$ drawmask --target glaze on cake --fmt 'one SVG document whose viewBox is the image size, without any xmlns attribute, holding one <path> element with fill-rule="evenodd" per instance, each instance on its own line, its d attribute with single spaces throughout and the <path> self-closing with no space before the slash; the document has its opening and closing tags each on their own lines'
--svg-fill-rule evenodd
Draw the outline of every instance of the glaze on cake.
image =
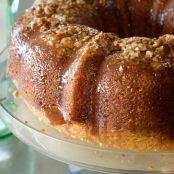
<svg viewBox="0 0 174 174">
<path fill-rule="evenodd" d="M 130 0 L 126 1 L 120 0 L 91 0 L 87 1 L 79 0 L 44 0 L 42 1 L 36 1 L 34 5 L 19 16 L 12 28 L 7 71 L 8 75 L 13 79 L 21 95 L 29 106 L 36 114 L 45 118 L 60 131 L 75 137 L 107 146 L 135 150 L 169 150 L 174 149 L 174 91 L 174 60 L 174 27 L 173 23 L 174 19 L 174 1 L 150 0 Z"/>
</svg>

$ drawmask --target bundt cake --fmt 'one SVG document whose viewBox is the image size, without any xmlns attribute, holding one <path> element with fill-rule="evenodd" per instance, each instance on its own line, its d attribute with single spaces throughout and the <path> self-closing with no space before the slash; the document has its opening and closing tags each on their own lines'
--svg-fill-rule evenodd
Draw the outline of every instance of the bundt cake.
<svg viewBox="0 0 174 174">
<path fill-rule="evenodd" d="M 174 35 L 174 0 L 58 0 L 43 0 L 36 1 L 32 7 L 21 14 L 17 19 L 12 28 L 8 62 L 7 73 L 13 80 L 22 97 L 30 108 L 40 117 L 46 118 L 45 120 L 58 129 L 68 135 L 105 146 L 119 148 L 123 149 L 153 151 L 166 150 L 174 150 Z"/>
</svg>

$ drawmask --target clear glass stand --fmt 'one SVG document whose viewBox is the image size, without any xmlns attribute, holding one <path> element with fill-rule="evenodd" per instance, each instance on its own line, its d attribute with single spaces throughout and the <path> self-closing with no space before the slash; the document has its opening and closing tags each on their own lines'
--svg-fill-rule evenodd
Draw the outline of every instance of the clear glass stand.
<svg viewBox="0 0 174 174">
<path fill-rule="evenodd" d="M 105 148 L 98 146 L 70 137 L 66 136 L 50 125 L 40 121 L 27 107 L 23 101 L 19 96 L 18 98 L 13 96 L 13 91 L 15 91 L 14 85 L 10 79 L 5 76 L 5 72 L 7 53 L 7 49 L 5 53 L 0 56 L 0 117 L 10 130 L 13 134 L 26 144 L 43 154 L 56 160 L 59 161 L 76 166 L 80 166 L 82 168 L 74 167 L 70 166 L 69 171 L 70 174 L 96 174 L 98 172 L 118 174 L 138 174 L 153 173 L 160 174 L 158 173 L 174 174 L 174 151 L 166 152 L 136 152 L 117 149 L 113 149 Z M 86 168 L 93 171 L 82 170 Z M 97 172 L 91 172 L 96 170 Z M 44 128 L 44 132 L 42 131 Z"/>
<path fill-rule="evenodd" d="M 97 172 L 84 169 L 77 166 L 71 165 L 69 165 L 69 174 L 102 174 L 102 173 Z"/>
<path fill-rule="evenodd" d="M 0 54 L 0 70 L 3 70 L 4 72 L 2 73 L 1 71 L 0 76 L 0 81 L 3 81 L 4 77 L 3 76 L 5 75 L 5 67 L 6 65 L 5 60 L 6 58 L 4 57 L 7 57 L 7 49 L 3 49 Z M 11 134 L 10 132 L 1 120 L 0 118 L 0 139 L 5 138 L 7 136 Z M 0 103 L 1 105 L 2 99 L 4 99 L 4 94 L 0 95 Z M 0 113 L 0 117 L 3 117 L 2 113 Z M 5 92 L 1 89 L 0 89 L 3 94 Z"/>
<path fill-rule="evenodd" d="M 18 174 L 49 174 L 47 173 L 56 174 L 99 174 L 99 173 L 82 169 L 78 167 L 70 165 L 69 166 L 65 164 L 50 158 L 46 156 L 39 153 L 32 148 L 26 145 L 20 141 L 14 136 L 8 136 L 8 137 L 2 140 L 2 142 L 0 138 L 0 167 L 0 174 L 13 174 L 11 173 Z"/>
<path fill-rule="evenodd" d="M 0 139 L 4 138 L 10 135 L 11 133 L 6 127 L 2 121 L 0 119 Z"/>
<path fill-rule="evenodd" d="M 11 26 L 13 22 L 16 17 L 16 16 L 18 9 L 19 0 L 0 0 L 0 7 L 1 13 L 0 13 L 2 18 L 1 21 L 2 28 L 1 32 L 5 32 L 2 35 L 1 42 L 0 51 L 2 51 L 0 54 L 2 55 L 3 54 L 3 50 L 1 49 L 6 45 L 8 45 L 9 40 L 10 26 Z M 0 139 L 1 139 L 11 134 L 10 132 L 2 122 L 0 119 Z M 0 78 L 1 80 L 1 75 L 3 74 L 0 74 Z M 2 61 L 1 59 L 0 62 Z"/>
</svg>

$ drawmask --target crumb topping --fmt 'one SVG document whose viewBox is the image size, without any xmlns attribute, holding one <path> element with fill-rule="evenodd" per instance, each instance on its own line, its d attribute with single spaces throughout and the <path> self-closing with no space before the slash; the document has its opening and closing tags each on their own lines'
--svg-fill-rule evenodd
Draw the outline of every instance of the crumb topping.
<svg viewBox="0 0 174 174">
<path fill-rule="evenodd" d="M 87 22 L 87 25 L 92 25 L 91 20 L 91 18 L 95 17 L 97 14 L 95 10 L 89 5 L 87 4 L 82 0 L 76 1 L 70 0 L 65 3 L 64 2 L 60 0 L 61 1 L 57 1 L 57 3 L 40 3 L 33 6 L 27 13 L 30 17 L 31 14 L 31 21 L 30 23 L 32 31 L 37 29 L 42 27 L 40 26 L 44 26 L 48 29 L 59 25 L 75 24 L 83 24 L 85 20 L 89 20 L 89 22 Z M 88 12 L 88 15 L 84 14 L 86 10 L 87 14 Z"/>
<path fill-rule="evenodd" d="M 29 16 L 29 26 L 26 27 L 35 32 L 39 32 L 40 37 L 47 45 L 58 49 L 59 55 L 66 56 L 70 55 L 75 52 L 79 52 L 83 55 L 94 54 L 91 52 L 101 49 L 99 52 L 102 52 L 107 55 L 116 52 L 120 54 L 119 58 L 126 60 L 132 60 L 134 59 L 144 61 L 149 61 L 152 66 L 156 69 L 163 67 L 169 67 L 174 56 L 174 36 L 170 34 L 159 37 L 158 39 L 154 38 L 152 39 L 144 37 L 132 37 L 123 39 L 119 38 L 114 34 L 100 32 L 99 30 L 81 24 L 79 20 L 81 18 L 83 19 L 79 10 L 83 9 L 87 9 L 89 11 L 89 15 L 94 16 L 96 12 L 85 1 L 81 0 L 76 1 L 70 0 L 65 3 L 61 0 L 50 3 L 36 3 L 30 10 L 26 12 L 26 16 Z M 103 45 L 107 47 L 103 49 Z M 98 37 L 99 39 L 95 39 Z"/>
<path fill-rule="evenodd" d="M 129 38 L 121 39 L 114 41 L 113 45 L 120 48 L 120 52 L 121 58 L 127 60 L 138 59 L 142 61 L 143 60 L 147 60 L 157 67 L 157 63 L 158 64 L 158 68 L 164 66 L 165 66 L 165 60 L 168 58 L 170 58 L 170 60 L 171 64 L 173 60 L 171 58 L 173 58 L 174 56 L 174 36 L 172 35 L 166 35 L 162 36 L 157 39 L 156 38 L 152 39 L 143 37 L 133 37 Z"/>
</svg>

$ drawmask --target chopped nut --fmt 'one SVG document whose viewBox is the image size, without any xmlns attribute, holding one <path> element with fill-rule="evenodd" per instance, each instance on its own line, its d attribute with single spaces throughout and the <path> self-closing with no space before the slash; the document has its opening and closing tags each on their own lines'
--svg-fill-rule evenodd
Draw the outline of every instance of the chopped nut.
<svg viewBox="0 0 174 174">
<path fill-rule="evenodd" d="M 43 10 L 41 6 L 42 5 L 38 5 L 35 9 L 38 13 L 41 13 Z"/>
<path fill-rule="evenodd" d="M 162 45 L 163 44 L 163 40 L 160 36 L 160 38 L 154 42 L 153 47 L 158 47 Z"/>
<path fill-rule="evenodd" d="M 138 51 L 139 51 L 139 47 L 136 47 L 135 50 Z"/>
<path fill-rule="evenodd" d="M 129 55 L 130 53 L 130 58 L 132 59 L 138 57 L 139 56 L 138 52 L 130 51 Z"/>
<path fill-rule="evenodd" d="M 131 45 L 131 49 L 132 47 L 133 49 L 137 47 L 137 43 L 133 42 Z"/>
<path fill-rule="evenodd" d="M 44 9 L 45 14 L 49 16 L 53 14 L 54 12 L 53 6 L 52 8 L 50 5 L 46 5 Z"/>
<path fill-rule="evenodd" d="M 59 21 L 55 18 L 51 18 L 51 26 L 53 27 L 58 25 Z"/>
<path fill-rule="evenodd" d="M 151 58 L 153 56 L 153 52 L 149 51 L 146 51 L 146 56 Z"/>
<path fill-rule="evenodd" d="M 40 17 L 42 18 L 37 18 L 36 22 L 37 20 L 37 25 L 38 27 L 45 26 L 49 26 L 50 24 L 50 19 L 49 19 L 45 17 Z"/>
<path fill-rule="evenodd" d="M 139 44 L 139 47 L 140 51 L 146 51 L 147 49 L 148 48 L 144 45 L 146 44 Z"/>
<path fill-rule="evenodd" d="M 34 14 L 34 16 L 38 17 L 42 17 L 43 15 L 43 10 L 41 6 L 42 5 L 38 5 L 35 9 Z"/>
<path fill-rule="evenodd" d="M 37 23 L 34 21 L 33 20 L 30 24 L 31 29 L 34 30 L 37 28 Z"/>
<path fill-rule="evenodd" d="M 63 38 L 61 41 L 62 44 L 69 48 L 73 48 L 74 45 L 71 38 L 69 37 L 65 37 L 67 38 Z"/>
<path fill-rule="evenodd" d="M 42 26 L 41 28 L 40 26 L 40 31 L 43 32 L 47 30 L 48 28 L 46 26 Z"/>
<path fill-rule="evenodd" d="M 37 18 L 37 24 L 38 26 L 42 26 L 43 25 L 45 20 L 43 19 L 45 18 Z"/>
<path fill-rule="evenodd" d="M 161 47 L 156 48 L 156 51 L 161 52 L 161 53 L 164 52 L 164 46 L 159 46 Z"/>
</svg>

